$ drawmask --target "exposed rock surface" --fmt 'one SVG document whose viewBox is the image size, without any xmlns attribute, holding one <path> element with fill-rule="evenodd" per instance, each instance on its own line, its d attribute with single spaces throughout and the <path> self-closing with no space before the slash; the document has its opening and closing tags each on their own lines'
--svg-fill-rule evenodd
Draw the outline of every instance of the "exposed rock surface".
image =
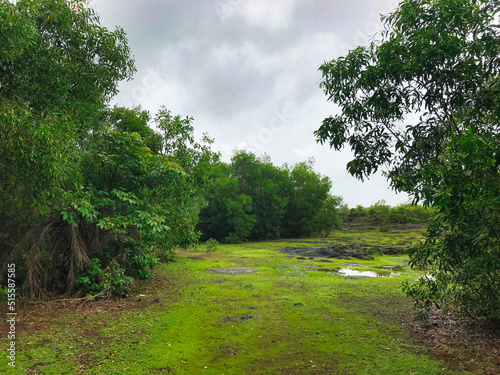
<svg viewBox="0 0 500 375">
<path fill-rule="evenodd" d="M 306 259 L 303 257 L 316 258 L 325 258 L 348 259 L 357 258 L 355 259 L 371 260 L 375 259 L 371 254 L 375 253 L 392 255 L 390 254 L 400 254 L 405 252 L 404 247 L 396 246 L 383 246 L 360 244 L 352 244 L 346 245 L 331 243 L 325 246 L 316 248 L 310 247 L 287 247 L 280 249 L 281 252 L 300 256 L 296 259 Z"/>
</svg>

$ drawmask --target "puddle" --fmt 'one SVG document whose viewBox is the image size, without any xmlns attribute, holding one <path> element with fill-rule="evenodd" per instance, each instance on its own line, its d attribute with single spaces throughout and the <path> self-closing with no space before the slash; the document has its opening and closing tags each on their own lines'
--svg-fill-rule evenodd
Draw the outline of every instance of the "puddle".
<svg viewBox="0 0 500 375">
<path fill-rule="evenodd" d="M 400 274 L 397 272 L 383 272 L 365 271 L 361 271 L 355 270 L 348 268 L 342 268 L 336 273 L 342 276 L 350 276 L 367 277 L 386 278 L 396 276 Z"/>
<path fill-rule="evenodd" d="M 400 274 L 400 272 L 395 272 L 390 269 L 384 272 L 366 271 L 360 271 L 349 268 L 333 269 L 329 269 L 324 268 L 320 269 L 315 269 L 315 271 L 323 272 L 327 274 L 343 276 L 347 278 L 358 277 L 354 279 L 364 277 L 387 278 L 396 276 Z"/>
</svg>

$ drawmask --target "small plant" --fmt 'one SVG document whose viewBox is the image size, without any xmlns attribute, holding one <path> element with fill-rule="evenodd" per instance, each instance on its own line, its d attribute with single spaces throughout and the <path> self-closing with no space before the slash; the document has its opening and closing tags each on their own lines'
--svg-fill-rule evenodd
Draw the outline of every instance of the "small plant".
<svg viewBox="0 0 500 375">
<path fill-rule="evenodd" d="M 130 286 L 133 280 L 131 277 L 125 275 L 125 271 L 119 267 L 118 263 L 114 261 L 110 263 L 106 269 L 101 269 L 101 263 L 99 259 L 95 258 L 92 260 L 86 276 L 81 276 L 76 280 L 77 284 L 82 290 L 84 292 L 93 297 L 100 296 L 107 298 L 113 295 L 120 295 L 126 293 L 130 290 Z"/>
<path fill-rule="evenodd" d="M 160 260 L 156 256 L 149 254 L 145 254 L 143 255 L 135 255 L 133 258 L 133 264 L 137 270 L 138 276 L 140 280 L 147 280 L 151 278 L 153 274 L 153 268 L 160 264 Z"/>
<path fill-rule="evenodd" d="M 8 294 L 8 288 L 1 285 L 0 286 L 0 299 L 1 301 L 5 301 L 9 298 L 7 298 Z"/>
<path fill-rule="evenodd" d="M 216 239 L 212 238 L 211 238 L 206 242 L 207 248 L 207 252 L 211 252 L 217 249 L 219 243 Z"/>
</svg>

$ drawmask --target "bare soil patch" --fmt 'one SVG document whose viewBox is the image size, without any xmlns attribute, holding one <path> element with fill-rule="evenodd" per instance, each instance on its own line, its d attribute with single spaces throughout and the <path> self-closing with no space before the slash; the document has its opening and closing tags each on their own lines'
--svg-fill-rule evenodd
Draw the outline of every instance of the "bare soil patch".
<svg viewBox="0 0 500 375">
<path fill-rule="evenodd" d="M 492 375 L 500 375 L 500 327 L 477 322 L 472 322 L 454 314 L 444 314 L 437 310 L 433 309 L 428 320 L 424 322 L 406 315 L 404 323 L 409 327 L 415 340 L 429 349 L 428 355 L 446 362 L 456 371 L 477 371 L 478 364 L 486 358 L 492 358 L 491 365 L 486 370 L 485 374 Z"/>
<path fill-rule="evenodd" d="M 225 274 L 229 275 L 244 274 L 259 272 L 258 270 L 249 269 L 241 268 L 210 268 L 211 272 L 215 274 Z"/>
</svg>

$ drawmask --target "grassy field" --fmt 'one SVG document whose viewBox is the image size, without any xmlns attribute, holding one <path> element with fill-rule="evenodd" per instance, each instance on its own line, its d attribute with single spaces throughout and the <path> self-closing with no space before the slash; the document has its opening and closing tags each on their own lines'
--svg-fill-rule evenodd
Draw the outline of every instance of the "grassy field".
<svg viewBox="0 0 500 375">
<path fill-rule="evenodd" d="M 423 273 L 408 269 L 406 256 L 375 255 L 375 260 L 333 259 L 329 264 L 318 259 L 300 259 L 278 251 L 285 246 L 321 246 L 325 241 L 339 243 L 402 246 L 411 238 L 417 238 L 423 230 L 417 228 L 383 233 L 377 231 L 359 232 L 336 232 L 328 238 L 221 245 L 209 253 L 203 245 L 199 249 L 178 251 L 177 261 L 159 267 L 153 279 L 148 282 L 137 282 L 129 298 L 90 304 L 79 301 L 65 301 L 46 303 L 30 303 L 23 307 L 18 324 L 16 369 L 12 371 L 4 357 L 0 366 L 0 373 L 55 374 L 154 374 L 163 373 L 186 374 L 451 374 L 459 373 L 483 374 L 490 373 L 495 358 L 468 353 L 463 347 L 441 348 L 439 356 L 420 342 L 409 326 L 417 324 L 412 319 L 411 302 L 401 294 L 401 281 L 414 279 Z M 382 277 L 344 277 L 338 274 L 339 269 L 349 267 L 353 270 L 378 272 Z M 4 331 L 1 344 L 6 350 L 9 344 Z M 354 262 L 360 265 L 345 265 Z"/>
</svg>

